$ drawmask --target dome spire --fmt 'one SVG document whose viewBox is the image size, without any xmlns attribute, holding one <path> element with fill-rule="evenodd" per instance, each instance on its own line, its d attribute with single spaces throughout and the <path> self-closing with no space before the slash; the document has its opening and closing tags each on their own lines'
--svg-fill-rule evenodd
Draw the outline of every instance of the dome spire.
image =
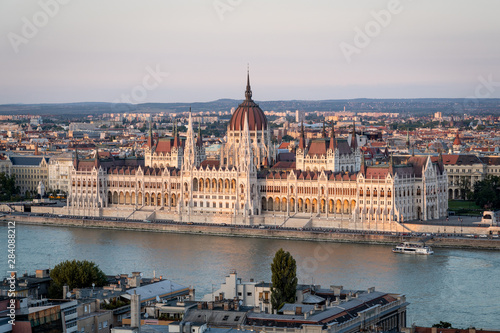
<svg viewBox="0 0 500 333">
<path fill-rule="evenodd" d="M 251 100 L 252 94 L 251 87 L 250 87 L 249 70 L 249 65 L 247 65 L 247 84 L 246 88 L 245 95 L 246 100 Z"/>
</svg>

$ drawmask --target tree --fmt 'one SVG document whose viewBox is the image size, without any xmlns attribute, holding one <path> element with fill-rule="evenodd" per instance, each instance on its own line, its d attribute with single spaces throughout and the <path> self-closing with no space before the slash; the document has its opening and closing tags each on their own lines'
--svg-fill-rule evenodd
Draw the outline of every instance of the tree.
<svg viewBox="0 0 500 333">
<path fill-rule="evenodd" d="M 468 177 L 460 177 L 459 180 L 459 188 L 462 200 L 468 200 L 470 197 L 472 193 L 471 191 L 471 187 L 470 178 Z"/>
<path fill-rule="evenodd" d="M 282 137 L 282 141 L 284 142 L 288 142 L 296 140 L 291 136 L 290 135 L 286 135 Z"/>
<path fill-rule="evenodd" d="M 472 197 L 476 204 L 481 207 L 487 209 L 500 209 L 500 177 L 496 176 L 487 176 L 484 180 L 474 183 L 474 192 L 472 193 Z"/>
<path fill-rule="evenodd" d="M 93 283 L 97 286 L 103 286 L 107 281 L 106 275 L 103 273 L 95 263 L 86 260 L 80 261 L 75 260 L 69 261 L 70 260 L 59 263 L 50 272 L 50 277 L 53 279 L 49 291 L 50 298 L 61 298 L 62 294 L 62 289 L 64 285 L 68 285 L 70 289 L 91 287 Z"/>
<path fill-rule="evenodd" d="M 272 308 L 278 310 L 286 303 L 294 303 L 295 299 L 297 284 L 298 281 L 296 275 L 296 262 L 289 252 L 285 252 L 281 247 L 276 253 L 271 265 L 272 275 L 271 300 Z"/>
<path fill-rule="evenodd" d="M 15 175 L 10 176 L 5 173 L 6 172 L 1 172 L 0 175 L 0 200 L 2 201 L 13 200 L 13 198 L 19 194 L 19 187 L 15 187 Z"/>
<path fill-rule="evenodd" d="M 453 328 L 451 323 L 447 322 L 440 321 L 439 323 L 433 325 L 432 327 L 439 328 Z"/>
</svg>

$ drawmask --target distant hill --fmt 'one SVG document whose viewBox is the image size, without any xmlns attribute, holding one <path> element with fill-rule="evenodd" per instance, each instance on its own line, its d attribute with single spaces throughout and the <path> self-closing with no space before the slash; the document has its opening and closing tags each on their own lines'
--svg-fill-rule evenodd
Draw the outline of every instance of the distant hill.
<svg viewBox="0 0 500 333">
<path fill-rule="evenodd" d="M 439 99 L 429 98 L 421 99 L 354 99 L 332 100 L 299 100 L 277 101 L 256 101 L 264 111 L 283 111 L 287 110 L 316 111 L 340 111 L 344 109 L 356 112 L 393 112 L 419 114 L 438 112 L 445 114 L 461 114 L 465 113 L 484 114 L 500 114 L 500 98 L 469 100 L 453 98 L 443 98 Z M 191 107 L 193 111 L 227 111 L 240 104 L 242 100 L 226 99 L 220 99 L 215 101 L 187 103 L 156 103 L 134 104 L 118 104 L 98 102 L 65 103 L 55 104 L 8 104 L 0 105 L 0 114 L 5 115 L 10 114 L 67 115 L 137 112 L 148 112 L 152 113 L 163 112 L 185 112 Z"/>
</svg>

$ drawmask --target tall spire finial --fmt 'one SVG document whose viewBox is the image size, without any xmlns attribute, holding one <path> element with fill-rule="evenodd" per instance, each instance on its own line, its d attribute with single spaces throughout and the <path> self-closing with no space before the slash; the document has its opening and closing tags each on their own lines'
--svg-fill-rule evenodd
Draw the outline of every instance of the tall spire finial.
<svg viewBox="0 0 500 333">
<path fill-rule="evenodd" d="M 245 95 L 246 100 L 250 100 L 252 96 L 252 93 L 250 85 L 249 72 L 249 65 L 247 65 L 247 84 L 246 88 Z"/>
</svg>

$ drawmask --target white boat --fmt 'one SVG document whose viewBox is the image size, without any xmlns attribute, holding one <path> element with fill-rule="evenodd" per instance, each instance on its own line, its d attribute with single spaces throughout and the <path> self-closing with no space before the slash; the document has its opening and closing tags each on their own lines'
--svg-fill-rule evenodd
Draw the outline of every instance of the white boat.
<svg viewBox="0 0 500 333">
<path fill-rule="evenodd" d="M 434 253 L 431 247 L 427 246 L 423 243 L 419 242 L 404 242 L 394 247 L 392 251 L 395 253 L 419 254 L 427 255 L 431 255 Z"/>
</svg>

